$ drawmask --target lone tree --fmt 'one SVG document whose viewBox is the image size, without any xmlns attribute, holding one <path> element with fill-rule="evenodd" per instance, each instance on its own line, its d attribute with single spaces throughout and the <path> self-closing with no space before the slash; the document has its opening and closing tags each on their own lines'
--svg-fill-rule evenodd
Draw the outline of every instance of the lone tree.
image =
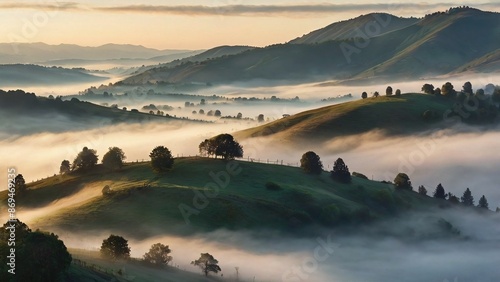
<svg viewBox="0 0 500 282">
<path fill-rule="evenodd" d="M 323 170 L 323 165 L 320 159 L 320 158 L 316 153 L 312 151 L 308 151 L 302 155 L 302 157 L 300 161 L 300 166 L 306 173 L 313 174 L 320 174 Z"/>
<path fill-rule="evenodd" d="M 221 117 L 221 111 L 220 110 L 216 110 L 214 113 L 214 116 L 217 117 Z"/>
<path fill-rule="evenodd" d="M 397 189 L 413 190 L 412 185 L 410 179 L 408 175 L 404 173 L 398 173 L 394 180 L 394 183 Z"/>
<path fill-rule="evenodd" d="M 259 114 L 257 119 L 259 123 L 260 122 L 264 122 L 265 121 L 264 116 L 263 114 Z"/>
<path fill-rule="evenodd" d="M 487 200 L 484 195 L 480 198 L 479 202 L 478 207 L 482 208 L 487 209 L 489 208 L 489 204 L 488 204 Z"/>
<path fill-rule="evenodd" d="M 366 99 L 368 96 L 367 92 L 362 92 L 362 96 L 361 94 L 362 99 Z"/>
<path fill-rule="evenodd" d="M 72 169 L 74 170 L 78 170 L 82 169 L 83 170 L 88 169 L 93 167 L 97 164 L 98 160 L 98 157 L 96 153 L 96 150 L 90 149 L 88 147 L 84 147 L 80 153 L 77 156 L 73 162 Z"/>
<path fill-rule="evenodd" d="M 208 253 L 202 253 L 199 259 L 191 262 L 191 264 L 200 267 L 205 276 L 208 276 L 209 272 L 214 272 L 216 275 L 220 270 L 221 272 L 221 269 L 218 265 L 219 262 L 211 255 Z"/>
<path fill-rule="evenodd" d="M 449 82 L 446 82 L 441 88 L 441 95 L 452 98 L 456 97 L 456 90 L 454 90 L 454 86 Z"/>
<path fill-rule="evenodd" d="M 399 96 L 397 97 L 401 96 L 401 90 L 399 89 L 398 88 L 395 92 L 395 96 Z"/>
<path fill-rule="evenodd" d="M 386 89 L 386 96 L 392 96 L 393 94 L 393 88 L 390 86 L 389 85 Z"/>
<path fill-rule="evenodd" d="M 350 183 L 351 181 L 351 175 L 349 171 L 348 167 L 344 162 L 342 158 L 338 158 L 335 162 L 333 168 L 331 172 L 331 177 L 335 180 L 344 183 Z"/>
<path fill-rule="evenodd" d="M 379 97 L 379 95 L 380 95 L 378 91 L 376 91 L 373 93 L 373 97 Z"/>
<path fill-rule="evenodd" d="M 70 172 L 71 168 L 70 162 L 68 160 L 64 160 L 61 162 L 60 169 L 60 174 L 65 174 Z"/>
<path fill-rule="evenodd" d="M 130 256 L 130 248 L 127 240 L 120 236 L 114 235 L 110 235 L 108 238 L 103 240 L 100 251 L 101 255 L 106 258 L 114 260 L 121 259 L 128 259 Z"/>
<path fill-rule="evenodd" d="M 432 84 L 427 84 L 427 83 L 423 85 L 421 91 L 422 91 L 426 94 L 435 94 L 434 87 Z"/>
<path fill-rule="evenodd" d="M 164 245 L 160 243 L 155 243 L 157 244 L 152 245 L 149 251 L 143 257 L 144 261 L 159 266 L 168 265 L 169 262 L 172 261 L 172 256 L 168 255 L 171 253 L 169 246 Z"/>
<path fill-rule="evenodd" d="M 199 144 L 199 151 L 201 155 L 208 156 L 215 156 L 216 158 L 219 156 L 226 160 L 243 157 L 243 149 L 241 145 L 236 141 L 232 135 L 228 134 L 221 134 L 214 137 L 205 140 Z"/>
<path fill-rule="evenodd" d="M 467 206 L 473 206 L 474 204 L 474 199 L 471 192 L 469 188 L 467 188 L 464 192 L 462 197 L 461 198 L 461 203 Z"/>
<path fill-rule="evenodd" d="M 422 185 L 421 184 L 418 188 L 418 193 L 422 195 L 426 196 L 428 192 L 426 188 Z"/>
<path fill-rule="evenodd" d="M 169 170 L 173 167 L 174 161 L 174 160 L 171 153 L 169 149 L 163 146 L 156 146 L 149 155 L 151 159 L 151 165 L 154 171 L 159 173 L 168 171 Z"/>
<path fill-rule="evenodd" d="M 466 94 L 473 95 L 473 93 L 472 84 L 468 81 L 467 83 L 466 81 L 462 87 L 463 89 L 462 91 Z"/>
<path fill-rule="evenodd" d="M 14 181 L 16 192 L 21 194 L 25 192 L 27 189 L 26 183 L 24 178 L 22 174 L 18 174 L 15 178 Z"/>
<path fill-rule="evenodd" d="M 434 192 L 434 195 L 433 195 L 435 198 L 444 199 L 446 198 L 446 194 L 444 189 L 441 183 L 439 183 Z"/>
<path fill-rule="evenodd" d="M 115 147 L 110 147 L 108 152 L 103 156 L 103 161 L 102 159 L 103 166 L 107 168 L 112 170 L 121 169 L 123 165 L 123 162 L 126 157 L 124 153 L 121 148 Z"/>
</svg>

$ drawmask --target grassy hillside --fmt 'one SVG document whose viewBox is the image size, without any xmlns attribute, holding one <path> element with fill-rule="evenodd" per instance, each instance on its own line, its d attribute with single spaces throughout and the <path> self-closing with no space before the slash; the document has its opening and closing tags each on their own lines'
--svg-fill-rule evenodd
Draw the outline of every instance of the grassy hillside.
<svg viewBox="0 0 500 282">
<path fill-rule="evenodd" d="M 447 74 L 472 61 L 481 58 L 498 49 L 498 39 L 500 35 L 500 14 L 467 8 L 456 8 L 446 12 L 430 15 L 410 25 L 400 24 L 394 19 L 394 24 L 401 27 L 371 35 L 352 33 L 353 25 L 348 22 L 343 24 L 338 23 L 339 27 L 345 25 L 346 30 L 336 29 L 332 36 L 338 39 L 324 41 L 320 35 L 317 44 L 279 44 L 266 47 L 253 49 L 230 56 L 196 62 L 191 61 L 180 65 L 170 65 L 149 70 L 132 76 L 118 83 L 128 85 L 142 85 L 148 83 L 226 83 L 255 80 L 271 80 L 283 83 L 317 81 L 333 79 L 340 80 L 390 77 L 392 81 L 399 79 L 411 79 L 431 75 Z M 370 23 L 369 18 L 361 17 L 359 21 L 366 24 Z"/>
<path fill-rule="evenodd" d="M 438 204 L 436 200 L 410 191 L 396 191 L 392 185 L 355 177 L 350 184 L 343 184 L 333 181 L 326 172 L 316 176 L 305 174 L 300 168 L 238 161 L 231 164 L 231 171 L 239 171 L 238 175 L 231 175 L 226 185 L 224 176 L 217 196 L 210 198 L 205 206 L 201 198 L 195 199 L 200 206 L 194 206 L 193 197 L 202 193 L 213 193 L 214 181 L 210 173 L 228 172 L 227 161 L 203 158 L 177 158 L 173 170 L 161 176 L 153 172 L 148 163 L 127 164 L 120 172 L 108 172 L 97 166 L 93 171 L 53 177 L 30 184 L 28 193 L 18 200 L 18 216 L 23 221 L 23 211 L 46 207 L 37 213 L 42 216 L 29 225 L 48 230 L 90 231 L 109 230 L 137 238 L 161 234 L 175 234 L 186 235 L 223 228 L 231 230 L 271 230 L 294 234 L 313 232 L 312 226 L 327 226 L 331 227 L 354 223 L 362 223 L 412 208 L 416 209 Z M 195 209 L 187 224 L 179 208 L 180 203 Z M 105 196 L 100 191 L 107 184 L 115 193 Z M 7 192 L 1 191 L 0 200 L 5 200 Z M 268 183 L 273 183 L 273 187 L 267 189 Z"/>
<path fill-rule="evenodd" d="M 415 18 L 402 18 L 384 13 L 371 13 L 366 15 L 362 15 L 356 18 L 331 24 L 325 27 L 307 34 L 301 37 L 295 39 L 289 42 L 293 44 L 311 44 L 320 43 L 333 40 L 340 40 L 352 38 L 358 36 L 358 30 L 366 30 L 371 25 L 379 23 L 380 31 L 375 34 L 366 36 L 372 37 L 403 28 L 416 23 L 419 20 Z"/>
<path fill-rule="evenodd" d="M 375 98 L 369 98 L 320 108 L 303 112 L 260 126 L 237 132 L 234 136 L 238 138 L 247 138 L 263 136 L 272 136 L 283 141 L 290 141 L 313 140 L 320 141 L 337 137 L 365 133 L 369 131 L 379 129 L 388 134 L 400 134 L 413 133 L 434 128 L 439 123 L 425 120 L 422 116 L 425 111 L 430 110 L 435 113 L 436 121 L 442 120 L 443 113 L 452 106 L 452 101 L 446 98 L 423 94 L 405 94 L 399 97 L 393 96 L 382 96 Z"/>
</svg>

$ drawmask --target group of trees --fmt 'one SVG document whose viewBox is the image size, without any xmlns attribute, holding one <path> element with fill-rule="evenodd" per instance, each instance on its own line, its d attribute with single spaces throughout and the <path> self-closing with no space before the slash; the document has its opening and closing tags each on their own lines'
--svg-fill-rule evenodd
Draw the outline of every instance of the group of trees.
<svg viewBox="0 0 500 282">
<path fill-rule="evenodd" d="M 312 151 L 308 151 L 302 155 L 302 157 L 300 160 L 300 166 L 306 173 L 311 174 L 321 174 L 323 171 L 323 165 L 320 159 L 319 155 Z M 343 158 L 338 158 L 334 163 L 333 170 L 332 168 L 331 174 L 331 178 L 339 182 L 345 183 L 349 183 L 351 180 L 351 175 L 347 166 L 342 159 Z"/>
<path fill-rule="evenodd" d="M 128 240 L 120 236 L 111 234 L 108 238 L 103 240 L 100 250 L 102 256 L 107 259 L 114 260 L 126 260 L 130 258 L 130 253 L 131 249 L 128 244 Z M 143 261 L 154 266 L 161 267 L 168 265 L 174 258 L 170 255 L 172 251 L 169 246 L 161 243 L 155 243 L 150 248 L 148 252 L 143 255 Z M 219 263 L 210 253 L 202 253 L 198 259 L 191 262 L 191 264 L 199 267 L 206 277 L 210 272 L 217 273 L 221 271 L 221 269 L 218 264 Z"/>
<path fill-rule="evenodd" d="M 67 160 L 62 160 L 60 167 L 60 174 L 68 173 L 72 171 L 83 170 L 87 170 L 96 166 L 98 161 L 97 151 L 93 149 L 89 149 L 88 147 L 84 147 L 81 152 L 79 152 L 72 164 Z M 117 170 L 122 168 L 124 160 L 127 158 L 124 153 L 119 147 L 110 147 L 108 152 L 104 156 L 102 162 L 104 167 L 110 170 Z"/>
<path fill-rule="evenodd" d="M 460 203 L 466 206 L 474 206 L 474 197 L 473 197 L 470 189 L 468 188 L 464 191 L 463 195 L 460 199 L 456 196 L 451 193 L 447 193 L 441 183 L 439 183 L 433 193 L 433 197 L 440 199 L 447 200 L 453 203 Z M 408 175 L 404 173 L 399 173 L 394 180 L 394 184 L 397 189 L 404 189 L 412 191 L 413 190 L 412 185 L 410 179 Z M 484 195 L 479 199 L 478 207 L 488 209 L 489 207 L 486 197 Z M 418 187 L 418 193 L 422 195 L 426 196 L 428 192 L 426 188 L 422 185 Z"/>
<path fill-rule="evenodd" d="M 59 239 L 57 235 L 40 231 L 33 231 L 23 222 L 16 220 L 12 227 L 10 222 L 5 223 L 0 230 L 0 256 L 5 259 L 6 257 L 7 262 L 0 265 L 0 281 L 58 281 L 62 280 L 64 272 L 69 268 L 72 258 L 63 242 Z M 7 270 L 11 269 L 9 256 L 11 256 L 14 254 L 15 262 L 15 274 L 10 274 Z M 11 234 L 10 228 L 15 228 L 15 245 L 9 245 Z M 15 253 L 10 253 L 12 248 L 15 248 Z"/>
<path fill-rule="evenodd" d="M 243 147 L 236 141 L 232 135 L 228 134 L 221 134 L 214 137 L 205 140 L 199 144 L 199 151 L 201 155 L 210 157 L 211 156 L 220 157 L 226 160 L 243 157 Z"/>
<path fill-rule="evenodd" d="M 199 144 L 199 150 L 202 155 L 220 157 L 226 160 L 243 157 L 243 147 L 236 141 L 232 135 L 228 134 L 221 134 L 205 140 Z M 72 171 L 87 170 L 96 166 L 98 161 L 98 156 L 96 150 L 85 147 L 79 152 L 72 165 L 67 159 L 62 161 L 60 167 L 60 174 L 65 174 Z M 155 172 L 162 173 L 170 170 L 174 164 L 174 158 L 170 150 L 164 146 L 158 146 L 153 149 L 149 155 L 152 167 Z M 108 151 L 104 156 L 102 162 L 103 167 L 112 170 L 118 170 L 122 168 L 126 157 L 122 149 L 115 147 L 110 147 Z M 25 179 L 20 174 L 17 184 L 18 190 L 22 190 L 25 186 L 24 183 L 19 183 Z"/>
<path fill-rule="evenodd" d="M 401 90 L 399 89 L 396 90 L 394 94 L 393 89 L 391 86 L 388 86 L 386 89 L 386 96 L 392 96 L 393 94 L 396 96 L 401 96 Z M 368 97 L 368 93 L 366 92 L 362 92 L 361 97 L 363 99 L 369 98 Z M 377 91 L 375 91 L 372 96 L 375 97 L 379 97 L 380 95 L 381 94 Z"/>
</svg>

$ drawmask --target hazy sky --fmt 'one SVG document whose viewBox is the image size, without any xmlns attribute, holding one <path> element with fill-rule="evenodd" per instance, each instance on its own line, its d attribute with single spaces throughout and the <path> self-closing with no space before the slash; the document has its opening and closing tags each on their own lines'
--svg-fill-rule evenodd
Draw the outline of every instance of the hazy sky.
<svg viewBox="0 0 500 282">
<path fill-rule="evenodd" d="M 311 31 L 325 26 L 333 22 L 354 17 L 374 11 L 391 13 L 400 16 L 422 16 L 432 11 L 443 10 L 451 6 L 467 5 L 487 10 L 500 11 L 500 0 L 486 1 L 435 1 L 415 2 L 393 1 L 345 1 L 323 0 L 319 1 L 289 0 L 266 1 L 262 0 L 145 0 L 141 1 L 123 0 L 100 1 L 96 0 L 81 1 L 41 0 L 0 1 L 0 25 L 2 29 L 0 42 L 43 42 L 51 44 L 70 43 L 88 46 L 94 46 L 110 43 L 136 44 L 161 49 L 203 49 L 225 44 L 261 46 L 288 41 Z"/>
</svg>

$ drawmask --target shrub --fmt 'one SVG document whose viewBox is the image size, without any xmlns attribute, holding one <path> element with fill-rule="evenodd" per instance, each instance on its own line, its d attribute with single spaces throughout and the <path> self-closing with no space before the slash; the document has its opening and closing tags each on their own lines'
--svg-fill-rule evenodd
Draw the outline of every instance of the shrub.
<svg viewBox="0 0 500 282">
<path fill-rule="evenodd" d="M 281 186 L 273 182 L 267 182 L 265 185 L 266 189 L 269 190 L 273 191 L 277 191 L 282 189 Z"/>
<path fill-rule="evenodd" d="M 368 177 L 361 173 L 356 172 L 352 172 L 352 175 L 356 177 L 366 179 L 368 180 Z"/>
</svg>

